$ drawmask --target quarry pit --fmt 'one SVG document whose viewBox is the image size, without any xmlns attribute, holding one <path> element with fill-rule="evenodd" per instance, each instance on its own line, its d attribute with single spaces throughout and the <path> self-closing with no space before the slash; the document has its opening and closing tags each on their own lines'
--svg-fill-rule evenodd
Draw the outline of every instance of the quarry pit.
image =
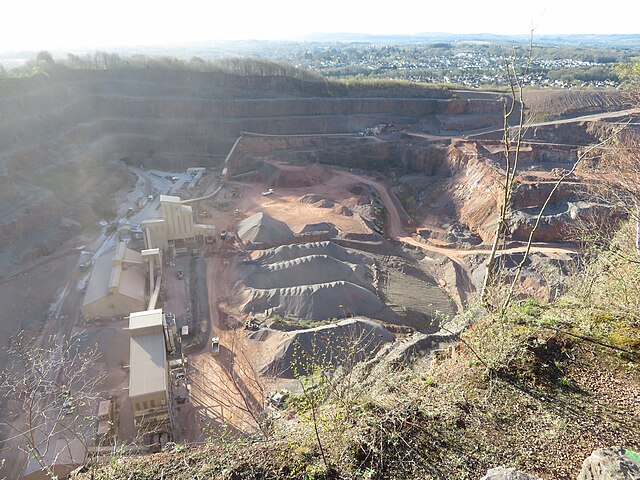
<svg viewBox="0 0 640 480">
<path fill-rule="evenodd" d="M 294 388 L 293 358 L 296 347 L 316 352 L 316 343 L 340 345 L 352 340 L 362 343 L 363 359 L 396 362 L 446 346 L 463 326 L 451 322 L 481 285 L 483 268 L 495 228 L 502 164 L 499 135 L 504 95 L 427 89 L 419 95 L 401 90 L 385 97 L 378 92 L 328 92 L 326 86 L 289 78 L 248 78 L 216 73 L 98 71 L 62 73 L 46 78 L 3 80 L 0 110 L 12 118 L 0 123 L 0 199 L 1 337 L 7 342 L 20 331 L 43 342 L 52 335 L 82 334 L 96 342 L 104 355 L 100 368 L 107 374 L 101 396 L 118 399 L 122 416 L 117 437 L 127 443 L 137 436 L 126 392 L 130 357 L 126 314 L 91 322 L 79 314 L 97 259 L 113 252 L 120 240 L 136 251 L 147 250 L 144 222 L 159 217 L 171 197 L 202 231 L 215 230 L 215 243 L 204 235 L 192 242 L 173 242 L 163 252 L 157 307 L 174 316 L 178 328 L 188 327 L 180 348 L 186 379 L 170 370 L 171 401 L 187 397 L 188 402 L 173 405 L 171 436 L 177 441 L 198 441 L 224 428 L 255 433 L 256 418 L 269 408 L 269 392 Z M 563 172 L 571 167 L 580 149 L 594 141 L 597 124 L 623 116 L 618 103 L 579 107 L 572 96 L 573 123 L 547 122 L 530 129 L 522 151 L 522 171 L 515 201 L 518 212 L 503 257 L 512 262 L 519 258 L 540 204 Z M 580 251 L 566 231 L 570 221 L 607 215 L 611 206 L 585 201 L 585 189 L 595 178 L 580 170 L 556 191 L 535 241 L 519 290 L 547 301 L 562 288 L 557 272 L 570 266 Z M 153 293 L 153 266 L 142 302 L 146 306 Z M 197 182 L 187 167 L 205 167 Z M 24 468 L 25 458 L 17 456 L 12 469 Z M 212 355 L 212 339 L 219 339 L 219 356 Z M 318 355 L 338 358 L 327 348 Z"/>
</svg>

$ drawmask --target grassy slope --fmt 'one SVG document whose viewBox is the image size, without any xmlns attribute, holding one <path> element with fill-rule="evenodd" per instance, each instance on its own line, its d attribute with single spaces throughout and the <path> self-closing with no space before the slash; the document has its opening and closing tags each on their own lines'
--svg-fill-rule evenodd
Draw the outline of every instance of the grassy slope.
<svg viewBox="0 0 640 480">
<path fill-rule="evenodd" d="M 383 362 L 363 373 L 346 402 L 333 396 L 319 413 L 319 429 L 330 467 L 325 467 L 313 433 L 308 409 L 292 407 L 276 424 L 272 439 L 249 445 L 228 440 L 197 447 L 178 446 L 172 451 L 145 457 L 115 460 L 109 465 L 97 468 L 85 478 L 231 478 L 235 479 L 334 478 L 391 478 L 478 479 L 491 467 L 507 464 L 549 479 L 575 479 L 583 460 L 596 448 L 618 445 L 640 450 L 640 314 L 639 266 L 626 260 L 627 255 L 636 255 L 626 230 L 611 244 L 616 248 L 594 258 L 581 273 L 574 275 L 574 285 L 563 299 L 549 306 L 527 301 L 511 308 L 504 317 L 482 315 L 473 327 L 464 334 L 462 344 L 438 355 L 435 362 L 395 371 Z"/>
</svg>

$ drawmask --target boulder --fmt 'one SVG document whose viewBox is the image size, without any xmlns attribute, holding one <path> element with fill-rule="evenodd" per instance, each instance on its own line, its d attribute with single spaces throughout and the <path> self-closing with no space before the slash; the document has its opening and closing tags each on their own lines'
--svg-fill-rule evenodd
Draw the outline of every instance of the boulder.
<svg viewBox="0 0 640 480">
<path fill-rule="evenodd" d="M 596 450 L 584 461 L 582 470 L 578 477 L 578 480 L 640 480 L 640 453 L 618 447 L 612 447 Z"/>
<path fill-rule="evenodd" d="M 487 473 L 481 480 L 541 480 L 540 478 L 526 473 L 518 470 L 512 467 L 501 466 L 496 468 L 490 469 Z"/>
</svg>

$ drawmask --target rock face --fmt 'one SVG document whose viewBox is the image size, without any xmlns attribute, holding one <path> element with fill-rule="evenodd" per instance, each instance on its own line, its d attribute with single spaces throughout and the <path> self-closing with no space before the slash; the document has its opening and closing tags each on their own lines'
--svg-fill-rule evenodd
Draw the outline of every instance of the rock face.
<svg viewBox="0 0 640 480">
<path fill-rule="evenodd" d="M 635 452 L 618 447 L 611 447 L 609 448 L 596 450 L 584 461 L 582 470 L 578 477 L 578 480 L 636 480 L 640 479 L 640 453 Z"/>
<path fill-rule="evenodd" d="M 520 471 L 512 467 L 506 467 L 502 466 L 496 468 L 490 469 L 487 473 L 481 480 L 541 480 L 540 478 Z"/>
</svg>

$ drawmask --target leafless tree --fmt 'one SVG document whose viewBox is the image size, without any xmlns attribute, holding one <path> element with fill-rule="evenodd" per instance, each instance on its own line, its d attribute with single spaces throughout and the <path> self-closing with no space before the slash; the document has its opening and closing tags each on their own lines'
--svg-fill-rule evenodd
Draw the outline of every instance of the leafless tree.
<svg viewBox="0 0 640 480">
<path fill-rule="evenodd" d="M 502 197 L 499 203 L 499 209 L 492 247 L 485 268 L 485 273 L 481 293 L 481 301 L 483 305 L 488 306 L 489 289 L 495 280 L 497 269 L 496 261 L 500 244 L 504 240 L 506 235 L 514 189 L 516 182 L 523 138 L 526 131 L 524 92 L 525 84 L 524 77 L 527 73 L 531 63 L 533 47 L 533 32 L 531 32 L 527 58 L 522 72 L 517 69 L 517 54 L 515 50 L 510 58 L 505 59 L 505 72 L 510 90 L 510 98 L 504 102 L 503 119 L 503 131 L 504 175 L 501 187 Z M 518 118 L 516 127 L 511 128 L 514 117 Z"/>
<path fill-rule="evenodd" d="M 10 365 L 3 374 L 0 383 L 0 389 L 8 407 L 5 412 L 3 423 L 9 432 L 3 446 L 15 446 L 35 460 L 46 474 L 54 478 L 53 466 L 66 449 L 70 452 L 72 443 L 81 443 L 86 456 L 88 444 L 93 438 L 93 409 L 99 399 L 97 393 L 105 374 L 95 368 L 99 355 L 96 345 L 85 345 L 85 337 L 76 334 L 69 339 L 54 338 L 42 347 L 34 341 L 27 341 L 23 334 L 12 340 L 9 350 Z"/>
<path fill-rule="evenodd" d="M 503 115 L 503 139 L 504 173 L 502 173 L 501 194 L 498 204 L 498 218 L 492 246 L 486 265 L 481 294 L 481 303 L 485 306 L 490 307 L 489 296 L 490 288 L 497 283 L 499 266 L 497 262 L 501 245 L 507 238 L 513 195 L 518 183 L 520 155 L 524 137 L 528 128 L 525 118 L 525 103 L 524 99 L 525 79 L 531 63 L 533 48 L 533 32 L 532 30 L 526 59 L 522 72 L 517 69 L 517 56 L 515 50 L 511 57 L 505 61 L 505 70 L 510 90 L 510 98 L 505 104 Z M 571 167 L 562 173 L 542 204 L 528 237 L 523 257 L 516 267 L 503 300 L 498 303 L 500 311 L 504 313 L 512 300 L 514 292 L 528 258 L 536 233 L 548 206 L 559 187 L 566 179 L 575 173 L 585 160 L 601 155 L 602 149 L 616 139 L 624 128 L 624 125 L 615 127 L 604 135 L 602 141 L 578 152 L 577 158 Z M 512 126 L 512 119 L 517 115 L 517 123 Z M 638 225 L 639 237 L 638 241 L 640 246 L 640 222 Z"/>
<path fill-rule="evenodd" d="M 523 268 L 527 261 L 533 242 L 535 234 L 541 222 L 545 212 L 553 196 L 560 186 L 568 177 L 572 176 L 583 162 L 587 159 L 591 158 L 594 153 L 596 154 L 603 147 L 614 139 L 618 132 L 615 132 L 597 144 L 592 145 L 580 152 L 579 152 L 576 160 L 570 169 L 566 170 L 556 181 L 553 187 L 547 196 L 538 213 L 536 219 L 528 237 L 524 254 L 517 266 L 500 311 L 504 312 L 508 307 L 514 295 L 515 287 L 520 278 Z"/>
<path fill-rule="evenodd" d="M 601 180 L 594 188 L 596 192 L 606 199 L 616 204 L 623 206 L 630 218 L 635 220 L 636 228 L 635 246 L 640 251 L 640 132 L 631 128 L 610 132 L 611 140 L 609 148 L 603 151 L 594 168 Z"/>
<path fill-rule="evenodd" d="M 365 367 L 367 363 L 383 344 L 376 329 L 361 328 L 353 325 L 340 332 L 330 330 L 325 332 L 317 331 L 306 346 L 297 341 L 293 345 L 293 355 L 290 367 L 302 393 L 296 399 L 299 414 L 308 421 L 313 430 L 315 440 L 326 468 L 330 468 L 327 452 L 326 435 L 341 436 L 344 430 L 344 423 L 352 420 L 357 402 L 362 400 L 367 389 L 367 384 L 363 380 L 367 375 L 368 370 L 358 371 L 359 366 Z"/>
</svg>

